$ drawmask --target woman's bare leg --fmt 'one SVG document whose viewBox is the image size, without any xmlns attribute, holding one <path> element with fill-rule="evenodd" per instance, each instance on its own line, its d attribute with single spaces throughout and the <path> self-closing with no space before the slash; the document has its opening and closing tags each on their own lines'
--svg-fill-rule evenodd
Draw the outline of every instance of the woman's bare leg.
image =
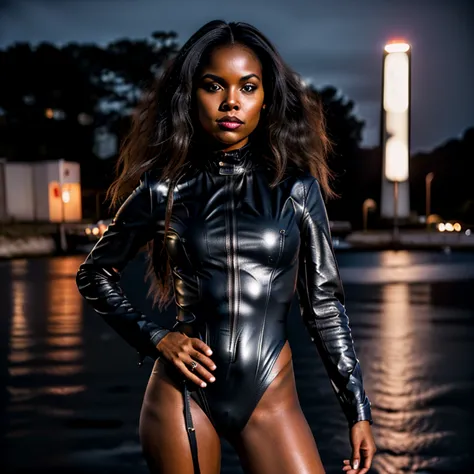
<svg viewBox="0 0 474 474">
<path fill-rule="evenodd" d="M 248 422 L 240 434 L 230 441 L 234 446 L 241 460 L 244 469 L 247 474 L 324 474 L 324 470 L 314 438 L 300 406 L 296 391 L 290 347 L 287 341 L 272 370 L 278 374 L 264 393 Z"/>
<path fill-rule="evenodd" d="M 193 474 L 193 469 L 190 445 L 185 426 L 183 398 L 182 393 L 166 373 L 163 363 L 157 360 L 153 368 L 145 393 L 140 416 L 139 434 L 144 456 L 152 474 Z M 200 468 L 202 474 L 219 474 L 220 470 L 221 456 L 220 440 L 214 428 L 206 415 L 194 400 L 190 397 L 190 406 L 197 439 Z"/>
</svg>

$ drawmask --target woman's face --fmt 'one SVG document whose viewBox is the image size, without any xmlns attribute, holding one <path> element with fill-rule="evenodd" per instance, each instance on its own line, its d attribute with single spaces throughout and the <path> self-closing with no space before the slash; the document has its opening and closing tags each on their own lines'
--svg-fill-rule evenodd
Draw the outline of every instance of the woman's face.
<svg viewBox="0 0 474 474">
<path fill-rule="evenodd" d="M 212 53 L 208 61 L 200 70 L 196 80 L 196 102 L 199 121 L 206 135 L 222 149 L 228 151 L 244 146 L 248 141 L 248 137 L 257 127 L 264 102 L 262 67 L 259 60 L 251 50 L 241 45 L 234 45 L 223 47 L 218 47 Z M 236 118 L 243 122 L 239 125 L 221 120 L 228 116 Z"/>
</svg>

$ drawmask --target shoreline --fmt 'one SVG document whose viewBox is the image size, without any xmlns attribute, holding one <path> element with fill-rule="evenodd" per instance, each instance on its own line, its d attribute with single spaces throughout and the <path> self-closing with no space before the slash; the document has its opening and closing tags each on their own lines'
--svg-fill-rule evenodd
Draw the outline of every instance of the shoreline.
<svg viewBox="0 0 474 474">
<path fill-rule="evenodd" d="M 11 238 L 0 235 L 0 260 L 22 257 L 39 256 L 45 256 L 55 254 L 57 245 L 52 236 L 30 236 Z"/>
<path fill-rule="evenodd" d="M 447 232 L 411 230 L 400 230 L 397 241 L 393 239 L 393 231 L 389 230 L 375 230 L 371 231 L 354 231 L 345 238 L 345 242 L 351 249 L 385 250 L 427 250 L 434 249 L 443 250 L 447 249 L 466 250 L 474 250 L 474 234 L 468 236 L 463 232 Z"/>
<path fill-rule="evenodd" d="M 474 251 L 474 235 L 467 235 L 459 233 L 451 233 L 408 231 L 400 231 L 398 242 L 393 242 L 393 235 L 391 231 L 356 231 L 343 238 L 333 236 L 334 249 L 338 252 L 355 251 L 359 252 L 370 251 L 396 250 L 441 251 Z M 66 252 L 59 251 L 57 239 L 50 235 L 33 235 L 21 237 L 7 237 L 0 234 L 0 261 L 18 258 L 24 258 L 46 256 L 57 256 L 85 254 L 91 250 L 96 241 L 80 245 L 76 244 Z"/>
</svg>

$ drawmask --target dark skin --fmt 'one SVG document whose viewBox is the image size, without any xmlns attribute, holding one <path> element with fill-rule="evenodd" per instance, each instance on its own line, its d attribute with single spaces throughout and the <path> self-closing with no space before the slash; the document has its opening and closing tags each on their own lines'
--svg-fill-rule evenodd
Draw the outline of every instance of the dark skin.
<svg viewBox="0 0 474 474">
<path fill-rule="evenodd" d="M 198 119 L 203 133 L 210 142 L 223 151 L 228 151 L 242 147 L 248 142 L 248 137 L 256 128 L 259 122 L 261 114 L 265 107 L 264 100 L 264 90 L 262 80 L 262 70 L 258 58 L 249 50 L 240 46 L 229 48 L 219 48 L 214 51 L 209 65 L 200 72 L 196 90 L 196 102 Z M 227 115 L 235 116 L 244 122 L 238 129 L 230 131 L 222 129 L 216 121 Z"/>
<path fill-rule="evenodd" d="M 290 349 L 287 341 L 272 369 L 277 375 L 258 404 L 242 433 L 229 440 L 236 449 L 246 473 L 325 473 L 313 436 L 299 405 L 295 384 Z M 228 151 L 242 147 L 248 142 L 249 135 L 256 129 L 265 106 L 262 69 L 260 61 L 250 49 L 238 44 L 215 49 L 208 62 L 199 72 L 195 86 L 196 111 L 202 134 L 217 149 Z M 191 381 L 203 387 L 215 380 L 213 372 L 217 368 L 212 360 L 212 349 L 202 341 L 178 332 L 171 332 L 156 345 L 162 356 Z M 148 417 L 157 419 L 164 430 L 168 421 L 172 427 L 182 415 L 181 409 L 177 410 L 176 418 L 172 418 L 172 407 L 180 405 L 180 391 L 167 376 L 162 365 L 157 360 L 153 373 L 159 374 L 159 379 L 150 379 L 145 396 L 141 433 L 145 455 L 152 459 L 152 450 L 166 442 L 169 436 L 162 439 L 151 438 L 150 433 L 156 429 L 152 423 L 143 421 Z M 369 470 L 376 448 L 369 421 L 359 421 L 350 429 L 351 459 L 344 459 L 342 470 L 349 474 L 364 474 Z M 200 452 L 201 472 L 212 474 L 219 472 L 220 465 L 218 437 L 200 407 L 192 401 L 192 412 L 195 421 L 198 444 L 204 448 Z M 166 454 L 160 454 L 159 461 L 149 460 L 149 466 L 159 466 L 160 472 L 174 472 L 177 455 L 171 450 L 181 442 L 186 446 L 187 440 L 184 432 L 175 432 L 175 445 L 170 445 Z M 216 122 L 226 115 L 236 116 L 245 123 L 235 130 L 225 130 Z M 188 459 L 181 455 L 180 462 L 184 463 L 179 472 L 192 472 Z M 162 413 L 158 411 L 162 401 L 170 405 Z M 192 373 L 189 368 L 193 360 L 199 364 Z M 167 464 L 166 455 L 170 458 Z"/>
</svg>

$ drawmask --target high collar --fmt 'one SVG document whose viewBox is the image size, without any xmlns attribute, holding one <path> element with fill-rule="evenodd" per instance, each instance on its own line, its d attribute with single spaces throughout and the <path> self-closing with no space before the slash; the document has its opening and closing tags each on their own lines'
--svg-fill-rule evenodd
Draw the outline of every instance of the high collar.
<svg viewBox="0 0 474 474">
<path fill-rule="evenodd" d="M 207 151 L 205 166 L 207 170 L 220 175 L 236 175 L 244 173 L 256 167 L 257 165 L 255 150 L 250 141 L 248 143 L 240 148 L 226 152 L 221 150 L 215 151 Z"/>
</svg>

